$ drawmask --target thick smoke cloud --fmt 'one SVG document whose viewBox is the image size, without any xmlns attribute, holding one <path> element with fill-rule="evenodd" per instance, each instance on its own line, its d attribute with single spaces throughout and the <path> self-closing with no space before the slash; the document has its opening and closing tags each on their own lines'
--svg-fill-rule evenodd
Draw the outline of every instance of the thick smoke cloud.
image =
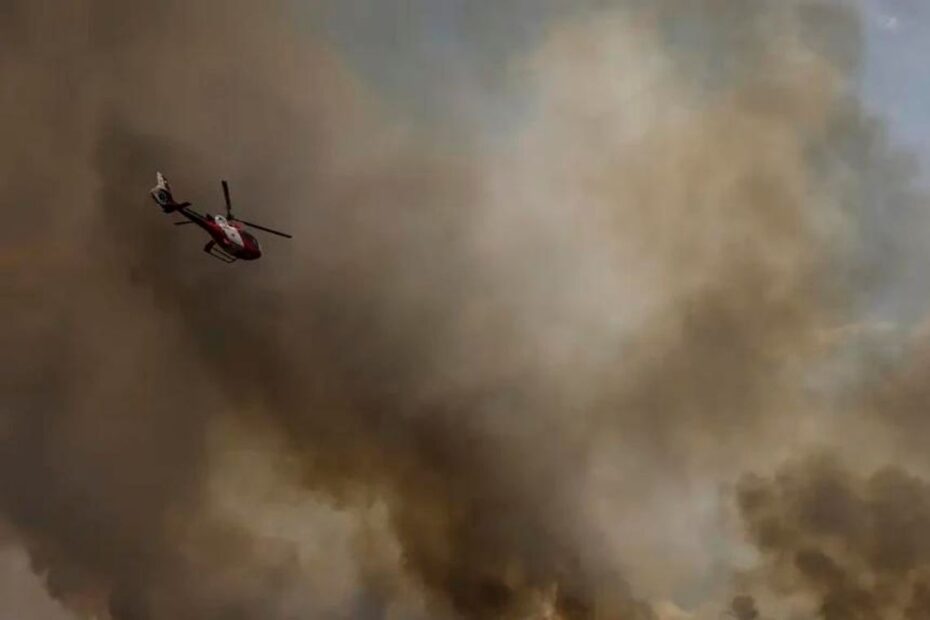
<svg viewBox="0 0 930 620">
<path fill-rule="evenodd" d="M 769 559 L 771 571 L 785 589 L 802 591 L 813 597 L 820 617 L 827 619 L 846 618 L 926 617 L 928 611 L 928 549 L 926 534 L 930 512 L 930 497 L 927 482 L 893 466 L 865 476 L 853 473 L 830 457 L 815 457 L 789 466 L 772 479 L 749 477 L 743 481 L 739 494 L 739 503 L 752 538 Z"/>
<path fill-rule="evenodd" d="M 862 188 L 841 173 L 880 156 L 848 89 L 860 44 L 852 12 L 823 3 L 674 2 L 624 3 L 555 15 L 509 60 L 515 87 L 531 102 L 520 124 L 492 137 L 471 124 L 436 134 L 384 112 L 376 90 L 353 73 L 332 48 L 300 31 L 285 6 L 239 2 L 99 2 L 66 6 L 14 1 L 0 15 L 0 61 L 7 84 L 0 105 L 11 134 L 0 150 L 2 194 L 10 220 L 0 261 L 13 286 L 0 302 L 6 351 L 0 452 L 0 517 L 26 548 L 52 596 L 73 611 L 118 620 L 264 618 L 654 618 L 685 579 L 674 571 L 711 572 L 705 549 L 670 525 L 679 514 L 696 530 L 686 490 L 724 483 L 748 466 L 767 467 L 823 431 L 824 416 L 806 381 L 823 356 L 822 329 L 850 319 L 848 289 L 866 279 L 849 261 L 880 271 L 887 266 L 857 250 L 848 199 Z M 214 179 L 230 178 L 237 213 L 294 232 L 293 244 L 268 238 L 264 260 L 231 269 L 203 257 L 200 236 L 170 226 L 146 196 L 155 168 L 167 173 L 179 197 L 209 211 L 219 205 Z"/>
</svg>

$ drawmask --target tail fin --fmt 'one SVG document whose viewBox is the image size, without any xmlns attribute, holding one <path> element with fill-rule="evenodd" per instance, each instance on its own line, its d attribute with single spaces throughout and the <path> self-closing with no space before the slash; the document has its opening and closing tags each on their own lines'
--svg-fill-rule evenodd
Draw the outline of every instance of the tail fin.
<svg viewBox="0 0 930 620">
<path fill-rule="evenodd" d="M 155 187 L 151 189 L 150 194 L 157 204 L 167 213 L 189 205 L 191 203 L 184 203 L 180 204 L 175 201 L 171 192 L 170 186 L 167 180 L 161 172 L 156 172 L 156 179 L 157 183 Z"/>
</svg>

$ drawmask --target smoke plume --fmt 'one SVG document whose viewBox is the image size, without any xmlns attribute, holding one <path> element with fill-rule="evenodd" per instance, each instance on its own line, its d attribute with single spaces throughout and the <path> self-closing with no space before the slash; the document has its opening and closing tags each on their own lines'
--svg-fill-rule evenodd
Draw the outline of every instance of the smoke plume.
<svg viewBox="0 0 930 620">
<path fill-rule="evenodd" d="M 719 488 L 750 468 L 770 468 L 814 441 L 844 439 L 810 380 L 824 365 L 823 331 L 856 317 L 856 291 L 869 290 L 890 265 L 859 237 L 860 168 L 881 185 L 886 152 L 850 91 L 861 45 L 853 10 L 825 2 L 758 3 L 733 0 L 591 3 L 571 12 L 498 3 L 516 23 L 524 14 L 533 35 L 512 48 L 501 31 L 487 33 L 506 61 L 503 80 L 522 97 L 520 119 L 503 129 L 478 115 L 442 131 L 396 112 L 321 34 L 301 28 L 299 9 L 286 3 L 89 1 L 72 5 L 14 0 L 0 11 L 0 113 L 8 130 L 0 150 L 0 190 L 7 215 L 0 266 L 12 285 L 0 302 L 5 350 L 0 455 L 0 520 L 23 547 L 54 600 L 74 612 L 115 620 L 289 618 L 530 618 L 651 620 L 674 598 L 696 607 L 726 600 L 734 526 L 716 505 Z M 923 568 L 917 550 L 902 565 L 889 557 L 918 540 L 878 541 L 874 524 L 856 522 L 858 511 L 886 513 L 920 499 L 922 484 L 894 469 L 866 483 L 856 481 L 821 518 L 847 523 L 843 558 L 817 546 L 823 531 L 781 504 L 818 492 L 830 480 L 745 481 L 738 498 L 755 543 L 765 554 L 804 556 L 793 565 L 827 603 L 886 609 L 893 603 L 849 577 L 845 562 L 878 561 L 877 578 Z M 230 268 L 208 260 L 195 230 L 174 229 L 147 197 L 156 169 L 166 173 L 178 198 L 218 212 L 218 178 L 229 178 L 237 215 L 294 233 L 293 243 L 267 238 L 262 261 Z M 752 598 L 731 609 L 740 619 L 759 616 Z M 769 523 L 801 541 L 772 540 Z"/>
</svg>

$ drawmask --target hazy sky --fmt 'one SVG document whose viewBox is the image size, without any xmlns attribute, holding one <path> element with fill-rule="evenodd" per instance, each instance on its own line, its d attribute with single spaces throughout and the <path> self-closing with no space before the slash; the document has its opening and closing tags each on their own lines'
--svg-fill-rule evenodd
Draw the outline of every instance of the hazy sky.
<svg viewBox="0 0 930 620">
<path fill-rule="evenodd" d="M 927 62 L 930 55 L 930 6 L 920 0 L 860 0 L 863 11 L 867 45 L 867 52 L 862 90 L 865 98 L 875 111 L 890 120 L 890 133 L 895 140 L 916 150 L 922 160 L 922 182 L 927 183 L 930 163 L 930 87 L 926 79 Z"/>
<path fill-rule="evenodd" d="M 549 0 L 513 0 L 497 3 L 477 3 L 464 0 L 346 0 L 312 5 L 311 14 L 316 26 L 341 48 L 356 69 L 381 87 L 398 110 L 448 122 L 447 114 L 469 113 L 456 104 L 456 92 L 468 90 L 470 111 L 478 104 L 485 121 L 496 116 L 504 118 L 519 111 L 519 102 L 509 99 L 506 60 L 531 46 L 543 32 L 550 17 L 588 6 L 597 7 L 610 1 L 587 0 L 571 4 Z M 923 183 L 930 181 L 930 91 L 925 75 L 930 49 L 930 7 L 920 0 L 837 0 L 859 5 L 866 45 L 860 87 L 865 100 L 874 112 L 888 119 L 892 139 L 915 152 L 920 157 Z M 486 101 L 475 101 L 476 92 L 486 95 Z"/>
</svg>

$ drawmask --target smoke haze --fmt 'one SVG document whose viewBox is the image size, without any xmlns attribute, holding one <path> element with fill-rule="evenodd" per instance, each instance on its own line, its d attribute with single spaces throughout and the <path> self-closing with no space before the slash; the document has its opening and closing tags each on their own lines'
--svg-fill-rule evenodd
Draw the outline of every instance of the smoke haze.
<svg viewBox="0 0 930 620">
<path fill-rule="evenodd" d="M 762 618 L 787 610 L 811 618 L 921 616 L 928 600 L 921 536 L 927 469 L 914 438 L 923 428 L 924 337 L 909 324 L 886 333 L 869 321 L 877 307 L 918 314 L 902 273 L 921 260 L 922 198 L 911 191 L 908 163 L 886 145 L 879 122 L 863 113 L 853 89 L 863 49 L 855 10 L 840 3 L 809 0 L 774 3 L 731 0 L 581 3 L 575 9 L 513 1 L 471 10 L 463 43 L 448 52 L 455 103 L 441 96 L 426 105 L 450 107 L 438 125 L 407 112 L 321 28 L 301 28 L 302 8 L 271 2 L 81 2 L 71 6 L 14 0 L 0 11 L 0 113 L 5 129 L 0 160 L 4 214 L 0 267 L 9 288 L 0 301 L 4 350 L 0 433 L 0 591 L 22 591 L 4 612 L 19 618 L 177 619 L 599 619 Z M 236 214 L 294 233 L 293 242 L 267 238 L 262 261 L 230 268 L 203 257 L 200 234 L 171 226 L 147 197 L 157 169 L 168 175 L 177 198 L 216 212 L 219 178 L 229 178 Z M 335 23 L 351 21 L 359 2 L 318 6 Z M 410 77 L 425 93 L 437 76 Z"/>
</svg>

